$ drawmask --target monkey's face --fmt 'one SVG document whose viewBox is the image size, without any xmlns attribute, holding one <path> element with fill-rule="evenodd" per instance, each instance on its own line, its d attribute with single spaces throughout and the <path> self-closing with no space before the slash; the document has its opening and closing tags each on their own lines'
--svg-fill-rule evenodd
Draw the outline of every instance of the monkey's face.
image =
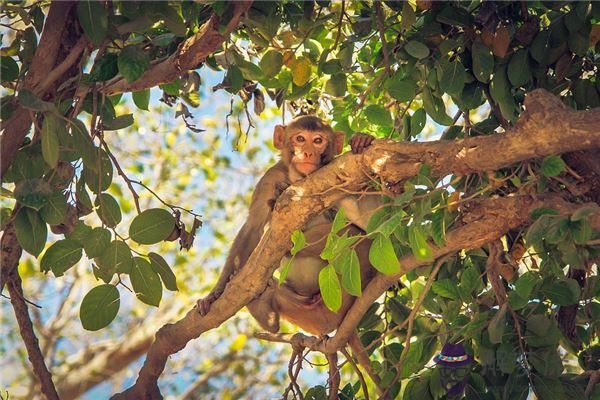
<svg viewBox="0 0 600 400">
<path fill-rule="evenodd" d="M 291 163 L 297 171 L 304 175 L 308 175 L 321 167 L 322 161 L 322 156 L 328 149 L 329 140 L 326 135 L 318 131 L 309 131 L 299 130 L 290 134 L 288 138 L 291 157 Z"/>
</svg>

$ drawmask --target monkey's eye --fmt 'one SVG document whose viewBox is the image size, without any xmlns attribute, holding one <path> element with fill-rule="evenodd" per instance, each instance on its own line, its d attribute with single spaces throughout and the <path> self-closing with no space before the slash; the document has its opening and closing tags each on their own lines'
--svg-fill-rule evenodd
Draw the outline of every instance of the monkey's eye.
<svg viewBox="0 0 600 400">
<path fill-rule="evenodd" d="M 323 143 L 323 139 L 320 137 L 318 137 L 313 140 L 313 141 L 315 144 L 319 144 Z"/>
<path fill-rule="evenodd" d="M 296 140 L 299 142 L 304 142 L 305 140 L 305 138 L 303 136 L 299 135 L 296 138 Z"/>
</svg>

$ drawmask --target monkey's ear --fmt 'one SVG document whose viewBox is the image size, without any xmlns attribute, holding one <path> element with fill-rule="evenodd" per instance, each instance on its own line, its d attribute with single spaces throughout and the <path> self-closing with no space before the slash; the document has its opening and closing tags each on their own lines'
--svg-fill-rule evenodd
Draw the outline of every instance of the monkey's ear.
<svg viewBox="0 0 600 400">
<path fill-rule="evenodd" d="M 345 132 L 339 131 L 335 131 L 334 134 L 334 138 L 333 149 L 335 154 L 341 154 L 342 150 L 343 150 L 345 137 L 346 136 Z"/>
<path fill-rule="evenodd" d="M 285 126 L 281 125 L 276 125 L 274 129 L 273 143 L 275 148 L 279 149 L 283 149 L 285 142 Z"/>
</svg>

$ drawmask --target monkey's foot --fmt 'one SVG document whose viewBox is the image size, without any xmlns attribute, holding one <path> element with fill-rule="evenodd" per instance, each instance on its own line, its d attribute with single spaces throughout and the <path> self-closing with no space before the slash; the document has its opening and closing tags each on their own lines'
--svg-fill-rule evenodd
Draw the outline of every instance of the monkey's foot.
<svg viewBox="0 0 600 400">
<path fill-rule="evenodd" d="M 196 306 L 198 313 L 203 316 L 207 314 L 208 313 L 213 302 L 217 300 L 220 296 L 222 292 L 210 292 L 209 295 L 204 298 L 198 300 Z"/>
</svg>

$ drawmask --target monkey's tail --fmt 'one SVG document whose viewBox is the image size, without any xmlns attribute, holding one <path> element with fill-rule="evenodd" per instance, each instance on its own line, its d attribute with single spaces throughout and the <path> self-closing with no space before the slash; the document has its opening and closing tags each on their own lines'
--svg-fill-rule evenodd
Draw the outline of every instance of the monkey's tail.
<svg viewBox="0 0 600 400">
<path fill-rule="evenodd" d="M 381 384 L 381 380 L 371 367 L 370 360 L 369 356 L 365 348 L 362 344 L 359 338 L 357 333 L 355 332 L 350 338 L 348 343 L 354 355 L 357 359 L 359 364 L 366 372 L 371 379 L 376 385 L 379 396 L 382 396 L 384 392 L 384 388 L 382 388 Z"/>
</svg>

